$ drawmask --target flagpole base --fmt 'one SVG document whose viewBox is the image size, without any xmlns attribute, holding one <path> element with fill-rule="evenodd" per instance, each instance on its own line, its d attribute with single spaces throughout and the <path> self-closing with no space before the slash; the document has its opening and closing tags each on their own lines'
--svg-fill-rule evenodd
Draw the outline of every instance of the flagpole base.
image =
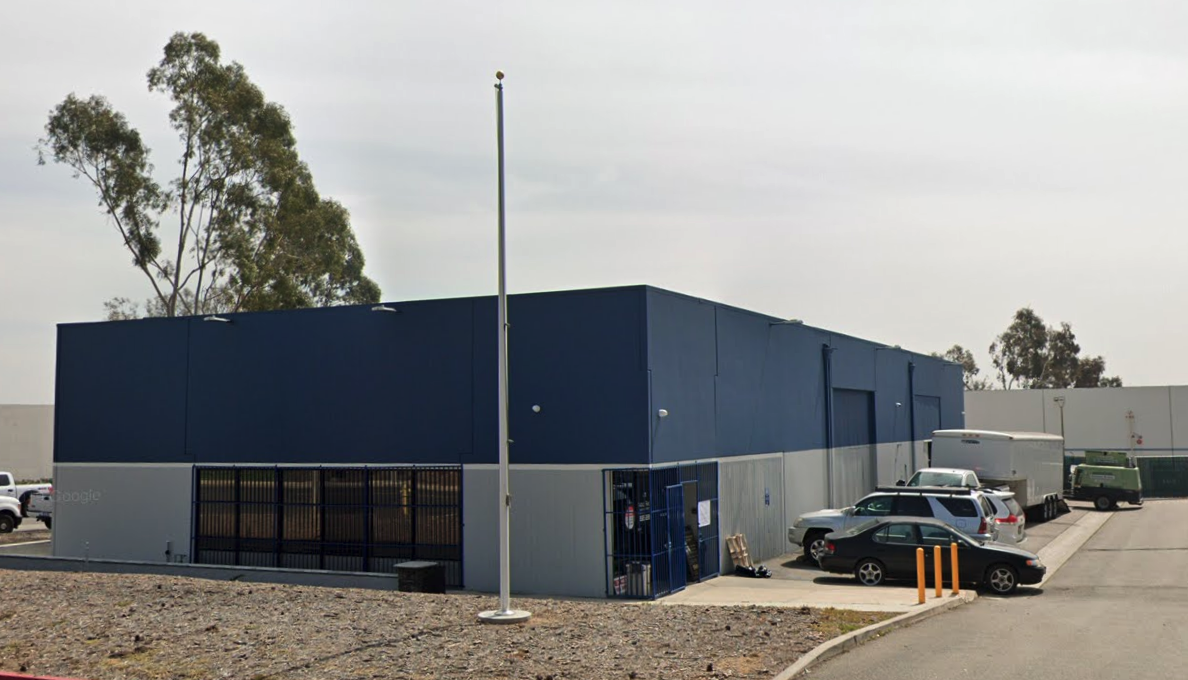
<svg viewBox="0 0 1188 680">
<path fill-rule="evenodd" d="M 504 611 L 494 610 L 479 612 L 478 617 L 479 621 L 483 623 L 502 624 L 521 623 L 530 619 L 531 613 L 526 611 L 516 610 L 508 610 Z"/>
</svg>

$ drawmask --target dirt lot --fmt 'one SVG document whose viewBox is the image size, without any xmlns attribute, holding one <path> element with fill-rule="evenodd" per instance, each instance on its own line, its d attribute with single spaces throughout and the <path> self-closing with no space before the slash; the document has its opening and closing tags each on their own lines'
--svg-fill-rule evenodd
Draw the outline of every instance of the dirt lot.
<svg viewBox="0 0 1188 680">
<path fill-rule="evenodd" d="M 0 670 L 102 680 L 129 678 L 234 678 L 238 680 L 383 678 L 414 680 L 445 678 L 593 679 L 770 678 L 824 640 L 892 616 L 881 613 L 751 607 L 661 606 L 598 601 L 515 599 L 512 605 L 534 613 L 527 624 L 502 626 L 478 624 L 475 614 L 498 604 L 490 596 L 409 594 L 366 590 L 268 585 L 153 576 L 0 571 L 7 590 L 21 595 L 10 600 L 2 617 L 20 621 L 21 636 L 11 636 L 0 650 Z"/>
</svg>

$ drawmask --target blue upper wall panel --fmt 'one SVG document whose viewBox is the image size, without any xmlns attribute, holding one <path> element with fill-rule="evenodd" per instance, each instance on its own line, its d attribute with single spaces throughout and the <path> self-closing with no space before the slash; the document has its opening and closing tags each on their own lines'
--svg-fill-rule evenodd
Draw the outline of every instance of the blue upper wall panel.
<svg viewBox="0 0 1188 680">
<path fill-rule="evenodd" d="M 374 312 L 364 306 L 229 316 L 231 324 L 191 320 L 189 449 L 199 463 L 250 462 L 320 464 L 384 462 L 456 463 L 472 448 L 471 302 L 464 299 L 392 305 L 398 312 Z"/>
<path fill-rule="evenodd" d="M 510 462 L 528 464 L 564 463 L 647 464 L 648 428 L 646 349 L 644 330 L 645 298 L 643 286 L 561 293 L 516 295 L 509 298 L 509 435 L 513 442 L 509 451 Z M 497 461 L 497 350 L 496 297 L 476 301 L 476 354 L 479 368 L 476 372 L 476 459 Z"/>
<path fill-rule="evenodd" d="M 874 424 L 869 437 L 880 443 L 911 439 L 911 382 L 917 383 L 916 393 L 941 396 L 945 412 L 961 413 L 960 369 L 953 373 L 953 364 L 896 348 L 654 288 L 648 288 L 648 324 L 652 412 L 663 407 L 670 415 L 662 420 L 653 415 L 652 462 L 658 464 L 708 457 L 826 448 L 826 396 L 830 389 L 865 393 L 870 396 L 852 395 L 863 407 L 862 418 Z M 831 347 L 829 376 L 825 371 L 824 347 Z"/>
<path fill-rule="evenodd" d="M 649 413 L 652 447 L 652 461 L 656 463 L 711 457 L 716 453 L 715 385 L 717 368 L 716 339 L 716 317 L 717 305 L 661 290 L 649 289 L 647 299 L 648 347 L 651 407 Z M 658 414 L 662 408 L 669 414 L 662 418 Z"/>
<path fill-rule="evenodd" d="M 718 426 L 717 455 L 727 456 L 756 452 L 815 449 L 825 447 L 825 407 L 824 366 L 821 348 L 828 338 L 827 334 L 801 324 L 781 323 L 771 318 L 725 306 L 718 306 L 718 368 L 716 416 Z"/>
<path fill-rule="evenodd" d="M 914 386 L 916 394 L 936 397 L 940 397 L 940 421 L 942 429 L 959 429 L 964 427 L 964 395 L 961 365 L 943 360 L 915 355 L 915 374 Z M 931 438 L 931 432 L 917 432 L 917 439 L 921 440 Z"/>
<path fill-rule="evenodd" d="M 498 461 L 496 297 L 390 303 L 395 313 L 362 306 L 226 315 L 230 324 L 191 318 L 60 326 L 57 461 L 293 464 L 494 463 Z M 512 463 L 601 463 L 646 464 L 648 435 L 644 287 L 510 296 L 509 302 L 510 434 Z"/>
<path fill-rule="evenodd" d="M 167 462 L 299 464 L 490 463 L 497 462 L 496 299 L 492 297 L 391 303 L 399 312 L 377 312 L 366 306 L 230 315 L 231 324 L 190 318 L 60 326 L 55 460 L 62 462 Z M 876 441 L 903 441 L 910 437 L 911 374 L 916 395 L 937 397 L 942 427 L 963 426 L 960 366 L 866 341 L 650 287 L 633 287 L 510 296 L 509 303 L 510 433 L 512 462 L 635 465 L 779 451 L 818 449 L 826 447 L 826 395 L 842 389 L 869 393 Z M 833 347 L 827 373 L 822 347 Z"/>
<path fill-rule="evenodd" d="M 874 352 L 874 360 L 876 368 L 874 410 L 876 426 L 880 441 L 887 442 L 909 441 L 911 437 L 911 410 L 912 398 L 909 390 L 913 363 L 915 355 L 894 347 L 875 347 Z"/>
<path fill-rule="evenodd" d="M 192 461 L 185 450 L 185 393 L 188 321 L 184 319 L 154 319 L 116 323 L 71 324 L 58 327 L 54 460 L 59 463 L 99 460 L 172 463 Z"/>
</svg>

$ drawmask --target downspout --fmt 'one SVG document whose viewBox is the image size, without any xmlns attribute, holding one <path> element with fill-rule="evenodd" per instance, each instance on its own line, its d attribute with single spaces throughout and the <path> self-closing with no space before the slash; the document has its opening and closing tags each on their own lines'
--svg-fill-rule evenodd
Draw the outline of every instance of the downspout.
<svg viewBox="0 0 1188 680">
<path fill-rule="evenodd" d="M 834 484 L 833 461 L 834 435 L 832 371 L 832 354 L 835 349 L 828 344 L 822 344 L 822 351 L 824 372 L 825 406 L 826 427 L 825 432 L 827 480 L 827 507 L 834 507 Z"/>
<path fill-rule="evenodd" d="M 914 374 L 916 366 L 914 361 L 909 361 L 908 365 L 909 409 L 909 429 L 911 442 L 912 462 L 913 472 L 917 464 L 915 458 L 916 430 L 915 406 Z"/>
</svg>

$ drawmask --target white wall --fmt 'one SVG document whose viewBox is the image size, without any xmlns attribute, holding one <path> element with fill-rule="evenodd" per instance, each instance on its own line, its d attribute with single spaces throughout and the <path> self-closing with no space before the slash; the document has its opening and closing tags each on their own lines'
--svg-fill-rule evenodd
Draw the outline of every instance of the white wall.
<svg viewBox="0 0 1188 680">
<path fill-rule="evenodd" d="M 1035 432 L 1052 432 L 1046 428 L 1044 406 L 1044 390 L 982 390 L 965 392 L 965 428 L 970 429 L 982 429 Z M 922 433 L 918 436 L 929 438 L 931 433 Z"/>
<path fill-rule="evenodd" d="M 0 469 L 12 472 L 18 480 L 46 479 L 52 477 L 53 455 L 53 429 L 54 407 L 50 405 L 0 405 Z"/>
<path fill-rule="evenodd" d="M 173 552 L 189 559 L 191 532 L 192 465 L 118 464 L 60 464 L 55 466 L 54 482 L 55 490 L 53 554 L 60 557 L 78 557 L 165 562 L 166 541 L 171 542 Z"/>
<path fill-rule="evenodd" d="M 1135 432 L 1134 449 L 1136 455 L 1168 455 L 1188 451 L 1188 437 L 1181 435 L 1182 442 L 1176 442 L 1176 433 L 1188 433 L 1188 387 L 1169 387 L 1099 388 L 1052 390 L 975 391 L 965 393 L 967 427 L 974 429 L 1043 431 L 1062 435 L 1061 410 L 1057 397 L 1063 398 L 1063 432 L 1066 448 L 1070 453 L 1096 449 L 1130 450 L 1131 431 Z M 1133 413 L 1133 421 L 1126 416 Z"/>
</svg>

